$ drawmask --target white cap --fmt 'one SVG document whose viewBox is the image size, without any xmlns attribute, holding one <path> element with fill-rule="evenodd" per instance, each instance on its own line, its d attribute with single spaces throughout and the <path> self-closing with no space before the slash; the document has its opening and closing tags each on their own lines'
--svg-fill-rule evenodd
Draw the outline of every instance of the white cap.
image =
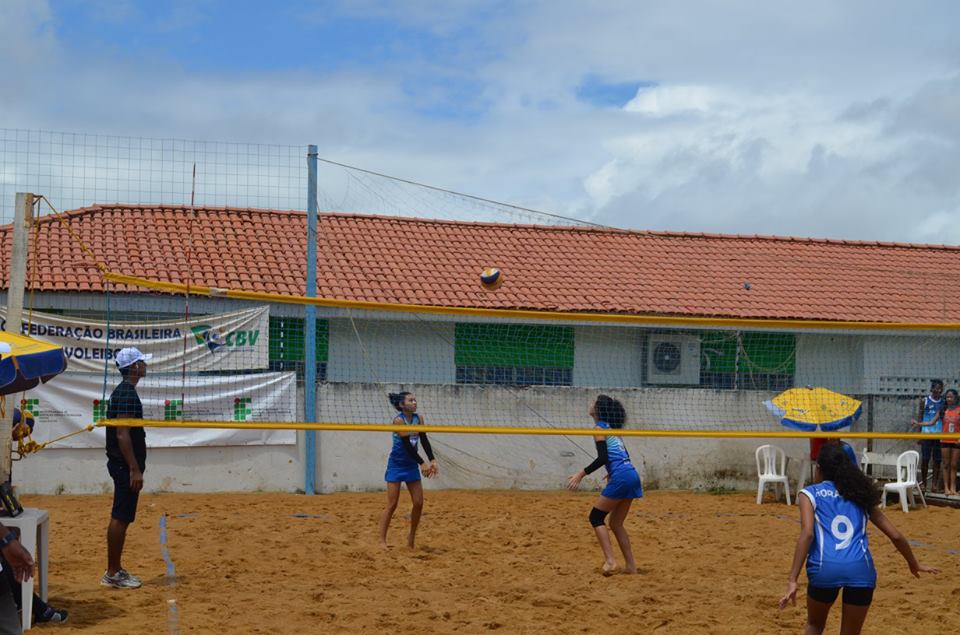
<svg viewBox="0 0 960 635">
<path fill-rule="evenodd" d="M 116 363 L 119 369 L 125 368 L 141 360 L 147 362 L 151 360 L 153 356 L 152 354 L 143 354 L 139 349 L 131 347 L 132 348 L 124 348 L 119 351 L 116 356 Z"/>
</svg>

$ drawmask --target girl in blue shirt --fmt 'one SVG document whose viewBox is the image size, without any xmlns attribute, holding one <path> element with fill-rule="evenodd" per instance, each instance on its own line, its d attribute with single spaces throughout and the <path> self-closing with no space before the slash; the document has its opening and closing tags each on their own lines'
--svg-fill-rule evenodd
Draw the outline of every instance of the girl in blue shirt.
<svg viewBox="0 0 960 635">
<path fill-rule="evenodd" d="M 868 543 L 866 528 L 868 519 L 888 537 L 906 561 L 913 575 L 919 577 L 919 572 L 938 573 L 938 569 L 918 563 L 907 540 L 880 510 L 881 494 L 870 479 L 851 463 L 841 447 L 834 445 L 824 445 L 817 459 L 820 482 L 803 489 L 799 498 L 801 517 L 801 532 L 796 547 L 786 593 L 779 601 L 780 608 L 796 603 L 798 576 L 805 561 L 808 578 L 806 635 L 815 635 L 823 632 L 831 608 L 843 588 L 841 633 L 855 635 L 860 633 L 871 603 L 877 576 Z"/>
<path fill-rule="evenodd" d="M 640 478 L 620 437 L 599 435 L 594 437 L 598 453 L 597 459 L 585 468 L 568 478 L 569 490 L 576 490 L 583 478 L 602 466 L 606 466 L 608 483 L 595 503 L 589 515 L 590 522 L 594 529 L 605 559 L 601 572 L 607 576 L 621 572 L 614 555 L 608 530 L 604 523 L 606 516 L 610 514 L 610 525 L 625 560 L 624 573 L 635 574 L 637 570 L 628 535 L 623 524 L 628 514 L 633 499 L 642 497 L 643 493 Z M 626 418 L 625 409 L 619 401 L 605 395 L 599 395 L 588 412 L 593 419 L 597 428 L 603 430 L 623 428 Z"/>
<path fill-rule="evenodd" d="M 382 547 L 387 548 L 386 537 L 390 522 L 398 504 L 401 484 L 406 483 L 412 501 L 411 524 L 408 539 L 408 547 L 414 548 L 415 538 L 423 507 L 423 494 L 421 475 L 429 478 L 438 475 L 438 468 L 426 433 L 411 430 L 410 432 L 392 432 L 393 444 L 385 473 L 388 501 L 379 521 L 379 542 Z M 388 394 L 389 401 L 398 412 L 392 423 L 396 425 L 406 425 L 415 426 L 423 424 L 423 418 L 416 413 L 417 405 L 415 397 L 410 392 L 401 392 Z M 417 447 L 422 444 L 430 463 L 425 462 L 420 456 Z"/>
</svg>

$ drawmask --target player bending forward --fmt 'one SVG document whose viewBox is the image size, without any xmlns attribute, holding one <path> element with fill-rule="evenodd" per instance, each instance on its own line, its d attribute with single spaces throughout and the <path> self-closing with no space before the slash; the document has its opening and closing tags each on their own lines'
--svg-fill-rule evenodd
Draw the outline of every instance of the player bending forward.
<svg viewBox="0 0 960 635">
<path fill-rule="evenodd" d="M 868 544 L 866 525 L 867 518 L 888 537 L 906 561 L 913 575 L 919 577 L 920 572 L 939 573 L 939 569 L 919 564 L 907 540 L 878 507 L 882 496 L 871 480 L 853 465 L 839 446 L 825 445 L 818 454 L 817 465 L 820 482 L 803 489 L 800 496 L 801 530 L 797 543 L 786 592 L 779 602 L 780 609 L 796 602 L 798 576 L 805 559 L 808 579 L 806 635 L 816 635 L 823 632 L 832 605 L 843 589 L 841 631 L 845 635 L 855 635 L 861 632 L 876 587 L 877 574 Z"/>
<path fill-rule="evenodd" d="M 584 477 L 602 466 L 607 467 L 608 483 L 596 501 L 589 515 L 590 520 L 604 555 L 603 574 L 607 576 L 622 572 L 632 574 L 638 572 L 624 522 L 629 512 L 633 499 L 640 498 L 644 495 L 640 478 L 620 437 L 599 435 L 594 437 L 598 453 L 597 460 L 568 478 L 568 489 L 576 490 Z M 621 429 L 627 419 L 623 405 L 617 400 L 605 395 L 599 395 L 588 412 L 593 419 L 598 430 Z M 626 564 L 622 570 L 617 565 L 610 539 L 610 530 L 614 534 Z M 610 514 L 609 532 L 603 521 Z"/>
</svg>

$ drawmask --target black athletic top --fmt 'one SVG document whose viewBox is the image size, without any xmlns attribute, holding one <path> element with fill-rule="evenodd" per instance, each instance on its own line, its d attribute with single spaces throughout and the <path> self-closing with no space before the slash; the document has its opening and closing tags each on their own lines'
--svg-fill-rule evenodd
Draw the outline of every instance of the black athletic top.
<svg viewBox="0 0 960 635">
<path fill-rule="evenodd" d="M 401 436 L 400 441 L 408 455 L 419 464 L 422 465 L 424 461 L 420 456 L 416 448 L 413 444 L 409 436 Z M 434 456 L 431 445 L 426 434 L 422 432 L 418 433 L 419 441 L 423 446 L 430 462 L 434 460 Z"/>
<path fill-rule="evenodd" d="M 110 397 L 107 413 L 107 419 L 129 418 L 142 419 L 143 415 L 142 403 L 133 385 L 124 380 L 115 388 Z M 145 432 L 143 427 L 129 427 L 129 433 L 133 447 L 134 455 L 141 471 L 145 470 L 146 453 Z M 126 464 L 125 460 L 121 452 L 117 438 L 117 429 L 109 425 L 106 430 L 106 453 L 108 458 Z"/>
</svg>

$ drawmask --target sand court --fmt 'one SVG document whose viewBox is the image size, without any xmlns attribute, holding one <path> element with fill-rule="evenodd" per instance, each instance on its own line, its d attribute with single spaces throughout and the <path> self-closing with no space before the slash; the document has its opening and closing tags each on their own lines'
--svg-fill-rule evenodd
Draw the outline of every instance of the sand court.
<svg viewBox="0 0 960 635">
<path fill-rule="evenodd" d="M 654 491 L 635 503 L 627 522 L 641 574 L 604 577 L 600 574 L 601 555 L 587 519 L 594 493 L 495 491 L 428 491 L 416 549 L 405 548 L 409 496 L 404 491 L 389 534 L 390 550 L 377 547 L 375 523 L 385 501 L 385 493 L 341 493 L 310 497 L 287 494 L 152 494 L 141 497 L 138 519 L 129 531 L 123 564 L 145 581 L 143 589 L 128 591 L 101 588 L 97 583 L 105 565 L 105 530 L 110 508 L 109 496 L 24 496 L 25 505 L 49 509 L 51 517 L 50 603 L 71 611 L 67 625 L 41 627 L 51 632 L 142 633 L 355 633 L 455 632 L 580 633 L 605 631 L 675 633 L 799 633 L 806 613 L 802 605 L 780 612 L 775 605 L 783 591 L 799 524 L 799 509 L 771 501 L 759 507 L 750 493 L 720 494 Z M 941 575 L 914 579 L 898 554 L 878 531 L 870 529 L 871 546 L 879 572 L 879 586 L 864 632 L 896 632 L 960 628 L 960 617 L 953 607 L 960 589 L 960 540 L 955 509 L 931 508 L 905 514 L 893 508 L 888 514 L 910 539 L 921 562 L 942 567 Z M 834 611 L 827 631 L 837 631 L 840 611 Z"/>
</svg>

